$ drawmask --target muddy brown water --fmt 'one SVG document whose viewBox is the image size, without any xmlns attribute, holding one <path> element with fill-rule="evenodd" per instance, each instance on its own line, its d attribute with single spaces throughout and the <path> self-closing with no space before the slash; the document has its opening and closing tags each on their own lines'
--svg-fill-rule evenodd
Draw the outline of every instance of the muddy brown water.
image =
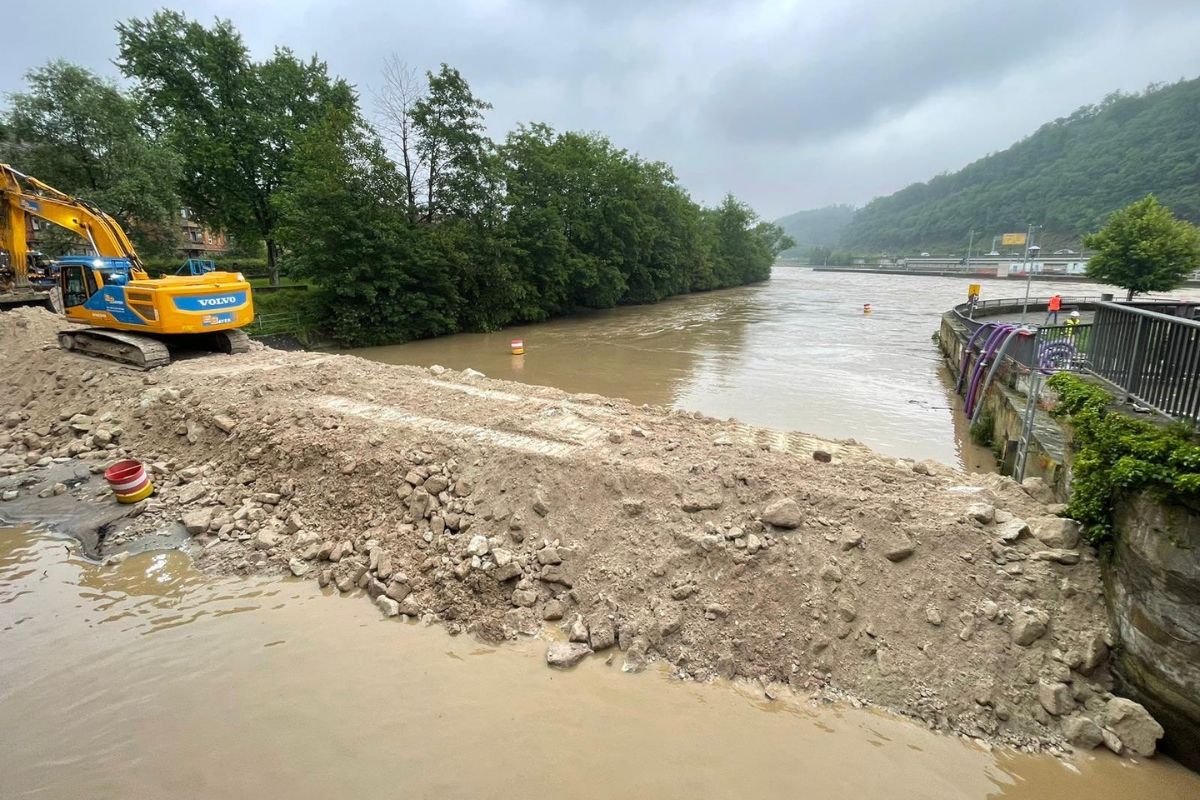
<svg viewBox="0 0 1200 800">
<path fill-rule="evenodd" d="M 777 267 L 768 282 L 754 286 L 674 298 L 656 305 L 627 307 L 483 334 L 463 334 L 392 346 L 357 349 L 350 352 L 381 362 L 477 369 L 492 377 L 554 386 L 569 391 L 624 397 L 635 402 L 670 405 L 777 429 L 801 431 L 828 438 L 855 438 L 886 454 L 917 459 L 930 458 L 972 470 L 993 469 L 990 453 L 969 444 L 966 428 L 951 410 L 957 400 L 932 338 L 943 312 L 964 300 L 970 281 L 958 278 L 813 272 L 808 269 Z M 1097 296 L 1112 289 L 1095 284 L 1039 282 L 1032 285 L 1033 296 Z M 981 280 L 983 299 L 1022 297 L 1025 285 L 1020 280 Z M 509 345 L 512 338 L 523 338 L 527 354 L 510 356 Z M 872 314 L 863 314 L 863 304 L 872 304 Z"/>
<path fill-rule="evenodd" d="M 1073 761 L 987 750 L 886 715 L 848 708 L 815 707 L 796 699 L 768 702 L 746 685 L 679 683 L 662 670 L 631 676 L 595 657 L 569 673 L 550 671 L 542 662 L 544 643 L 532 640 L 493 647 L 431 627 L 386 620 L 362 597 L 328 597 L 310 581 L 205 579 L 177 552 L 141 553 L 114 567 L 99 567 L 73 554 L 62 540 L 27 531 L 0 528 L 0 798 L 274 798 L 343 797 L 469 798 L 537 797 L 774 798 L 819 797 L 892 798 L 1194 798 L 1200 795 L 1200 777 L 1161 757 L 1137 764 L 1100 752 Z"/>
</svg>

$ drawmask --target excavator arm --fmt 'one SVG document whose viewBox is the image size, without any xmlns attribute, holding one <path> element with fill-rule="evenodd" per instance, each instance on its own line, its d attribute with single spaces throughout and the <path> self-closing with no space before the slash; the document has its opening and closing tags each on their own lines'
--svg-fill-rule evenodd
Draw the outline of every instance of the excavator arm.
<svg viewBox="0 0 1200 800">
<path fill-rule="evenodd" d="M 27 267 L 28 251 L 25 216 L 33 216 L 70 230 L 88 241 L 97 256 L 128 259 L 132 267 L 132 278 L 148 278 L 132 244 L 117 221 L 93 204 L 70 196 L 5 164 L 0 164 L 0 199 L 4 224 L 0 226 L 0 247 L 8 251 L 15 289 L 28 288 Z"/>
</svg>

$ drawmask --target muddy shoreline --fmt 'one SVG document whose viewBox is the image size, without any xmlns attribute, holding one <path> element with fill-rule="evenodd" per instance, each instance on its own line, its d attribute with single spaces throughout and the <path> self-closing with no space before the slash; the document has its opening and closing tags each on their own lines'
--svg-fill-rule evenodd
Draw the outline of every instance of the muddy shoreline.
<svg viewBox="0 0 1200 800">
<path fill-rule="evenodd" d="M 997 475 L 964 475 L 944 466 L 885 458 L 851 442 L 823 442 L 662 408 L 485 379 L 477 374 L 383 366 L 352 357 L 255 349 L 246 355 L 181 361 L 145 375 L 59 351 L 52 345 L 57 320 L 40 311 L 19 311 L 0 318 L 7 391 L 0 403 L 0 470 L 10 481 L 48 467 L 90 471 L 125 455 L 148 463 L 157 493 L 105 536 L 100 557 L 182 524 L 198 568 L 213 574 L 293 574 L 370 597 L 387 616 L 404 614 L 495 642 L 554 628 L 565 641 L 549 654 L 565 663 L 594 652 L 635 669 L 663 660 L 682 678 L 740 677 L 758 682 L 768 696 L 785 687 L 808 696 L 857 698 L 944 731 L 1029 750 L 1085 746 L 1105 732 L 1113 750 L 1144 752 L 1149 722 L 1115 702 L 1106 662 L 1109 636 L 1095 556 L 1031 485 L 1028 491 Z M 36 500 L 116 505 L 89 481 L 69 487 Z"/>
</svg>

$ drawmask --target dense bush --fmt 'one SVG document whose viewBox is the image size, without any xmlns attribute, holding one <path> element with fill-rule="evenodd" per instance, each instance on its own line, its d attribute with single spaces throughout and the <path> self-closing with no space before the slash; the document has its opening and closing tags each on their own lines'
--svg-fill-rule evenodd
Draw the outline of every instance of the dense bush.
<svg viewBox="0 0 1200 800">
<path fill-rule="evenodd" d="M 1120 498 L 1146 490 L 1157 491 L 1170 500 L 1190 504 L 1200 503 L 1200 447 L 1191 428 L 1178 423 L 1165 426 L 1146 420 L 1132 418 L 1113 407 L 1113 397 L 1103 389 L 1069 373 L 1058 373 L 1047 384 L 1059 394 L 1059 401 L 1052 413 L 1070 422 L 1076 447 L 1068 513 L 1086 525 L 1092 542 L 1100 543 L 1114 536 L 1112 517 L 1115 504 Z"/>
</svg>

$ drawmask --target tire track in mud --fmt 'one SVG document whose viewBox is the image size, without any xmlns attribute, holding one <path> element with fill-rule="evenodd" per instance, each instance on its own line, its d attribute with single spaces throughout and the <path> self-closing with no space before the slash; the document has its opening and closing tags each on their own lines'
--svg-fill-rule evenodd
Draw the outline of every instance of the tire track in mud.
<svg viewBox="0 0 1200 800">
<path fill-rule="evenodd" d="M 570 457 L 581 451 L 582 444 L 558 441 L 532 434 L 503 431 L 487 427 L 409 413 L 400 409 L 373 403 L 352 400 L 343 397 L 326 395 L 316 399 L 317 404 L 329 410 L 379 422 L 394 424 L 451 437 L 474 440 L 478 442 L 533 454 L 563 459 Z"/>
</svg>

